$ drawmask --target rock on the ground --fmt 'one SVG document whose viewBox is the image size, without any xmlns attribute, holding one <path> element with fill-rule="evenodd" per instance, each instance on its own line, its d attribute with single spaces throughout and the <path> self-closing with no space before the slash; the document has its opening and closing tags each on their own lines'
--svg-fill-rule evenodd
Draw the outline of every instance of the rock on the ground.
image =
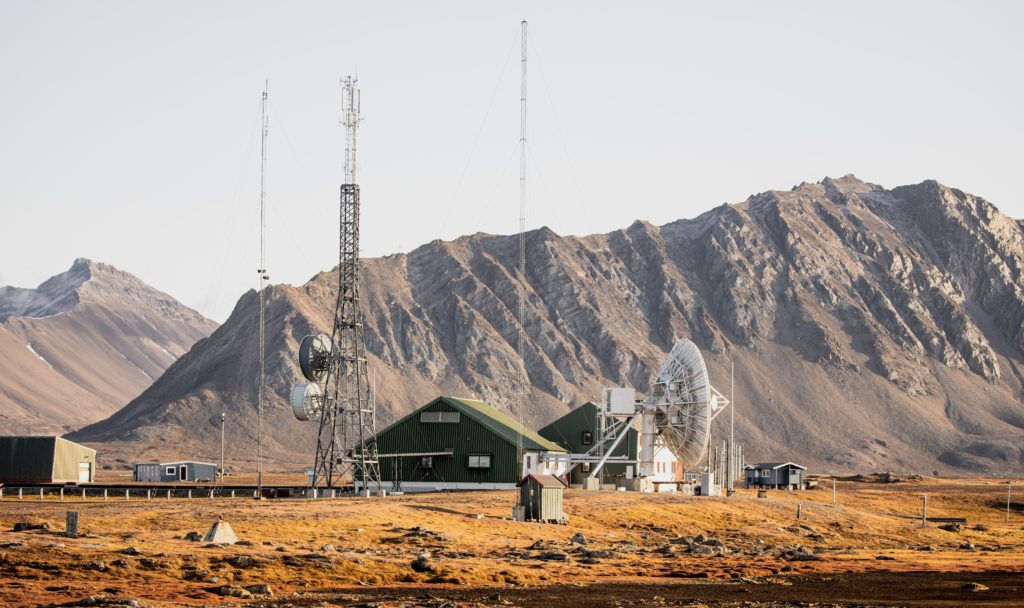
<svg viewBox="0 0 1024 608">
<path fill-rule="evenodd" d="M 18 532 L 34 530 L 48 530 L 50 527 L 48 523 L 16 522 L 13 527 L 13 532 Z"/>
<path fill-rule="evenodd" d="M 410 565 L 415 572 L 422 573 L 434 573 L 435 569 L 430 560 L 430 552 L 421 552 L 417 557 Z"/>
<path fill-rule="evenodd" d="M 222 585 L 224 586 L 215 587 L 208 590 L 217 595 L 228 597 L 242 598 L 243 599 L 252 597 L 253 595 L 248 589 L 230 585 Z"/>
<path fill-rule="evenodd" d="M 245 588 L 248 592 L 255 596 L 273 597 L 273 592 L 272 587 L 268 584 L 254 584 L 252 585 L 247 585 Z"/>
</svg>

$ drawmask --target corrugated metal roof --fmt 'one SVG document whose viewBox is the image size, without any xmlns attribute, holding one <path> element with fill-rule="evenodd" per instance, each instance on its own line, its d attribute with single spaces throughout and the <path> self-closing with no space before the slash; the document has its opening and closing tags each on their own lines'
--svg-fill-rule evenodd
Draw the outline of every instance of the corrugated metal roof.
<svg viewBox="0 0 1024 608">
<path fill-rule="evenodd" d="M 517 483 L 517 487 L 521 487 L 523 485 L 531 478 L 535 479 L 542 487 L 566 487 L 566 484 L 559 478 L 553 475 L 541 474 L 533 474 L 531 473 Z"/>
<path fill-rule="evenodd" d="M 535 431 L 524 426 L 507 414 L 482 401 L 445 396 L 440 398 L 507 440 L 514 443 L 517 441 L 517 435 L 522 435 L 523 441 L 523 448 L 527 450 L 565 453 L 567 451 L 557 444 L 544 438 Z"/>
</svg>

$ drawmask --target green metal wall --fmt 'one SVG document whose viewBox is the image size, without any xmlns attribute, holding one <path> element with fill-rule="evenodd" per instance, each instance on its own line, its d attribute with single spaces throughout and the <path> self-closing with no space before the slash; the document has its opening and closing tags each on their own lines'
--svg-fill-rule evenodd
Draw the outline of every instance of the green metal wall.
<svg viewBox="0 0 1024 608">
<path fill-rule="evenodd" d="M 55 437 L 9 437 L 0 437 L 0 482 L 14 483 L 19 482 L 48 482 L 52 480 Z"/>
<path fill-rule="evenodd" d="M 504 483 L 517 483 L 520 470 L 516 445 L 499 436 L 462 411 L 459 423 L 421 423 L 419 413 L 425 411 L 460 411 L 442 399 L 438 399 L 377 435 L 377 449 L 379 454 L 453 451 L 453 456 L 433 456 L 433 470 L 419 469 L 419 457 L 400 457 L 402 481 Z M 492 467 L 487 470 L 468 469 L 469 454 L 490 454 Z M 394 458 L 382 458 L 380 464 L 382 481 L 394 481 Z"/>
<path fill-rule="evenodd" d="M 583 431 L 590 431 L 597 442 L 599 425 L 598 418 L 598 407 L 593 403 L 588 402 L 572 410 L 557 420 L 538 431 L 541 436 L 576 454 L 587 453 L 594 445 L 583 445 Z M 636 460 L 638 449 L 638 432 L 632 428 L 613 452 L 611 456 L 625 457 Z M 602 483 L 614 483 L 617 477 L 624 477 L 628 464 L 606 464 L 601 470 Z M 578 485 L 590 473 L 583 473 L 580 465 L 572 470 L 571 482 Z M 633 465 L 635 475 L 637 468 Z"/>
</svg>

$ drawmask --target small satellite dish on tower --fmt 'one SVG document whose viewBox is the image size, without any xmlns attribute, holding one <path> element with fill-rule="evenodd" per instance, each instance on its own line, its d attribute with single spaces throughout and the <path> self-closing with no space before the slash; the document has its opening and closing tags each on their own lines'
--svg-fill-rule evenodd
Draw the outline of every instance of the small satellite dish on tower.
<svg viewBox="0 0 1024 608">
<path fill-rule="evenodd" d="M 323 382 L 329 370 L 331 362 L 331 355 L 333 350 L 330 337 L 323 334 L 317 335 L 308 335 L 304 337 L 300 344 L 298 356 L 300 368 L 304 377 L 311 382 Z"/>
<path fill-rule="evenodd" d="M 308 421 L 318 418 L 323 406 L 323 392 L 319 384 L 313 382 L 308 383 L 300 383 L 293 386 L 290 395 L 290 404 L 296 418 L 301 421 Z"/>
</svg>

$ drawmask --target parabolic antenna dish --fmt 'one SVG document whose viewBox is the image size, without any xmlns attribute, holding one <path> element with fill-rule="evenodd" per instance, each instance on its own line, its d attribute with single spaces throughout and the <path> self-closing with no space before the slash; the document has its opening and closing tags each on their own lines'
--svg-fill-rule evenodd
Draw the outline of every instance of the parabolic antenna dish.
<svg viewBox="0 0 1024 608">
<path fill-rule="evenodd" d="M 651 396 L 655 410 L 655 424 L 666 445 L 676 457 L 684 470 L 692 468 L 700 463 L 708 444 L 710 423 L 719 408 L 718 401 L 711 388 L 704 359 L 696 345 L 688 340 L 681 340 L 675 344 L 656 377 Z"/>
<path fill-rule="evenodd" d="M 319 385 L 315 383 L 302 383 L 294 385 L 290 394 L 290 404 L 296 418 L 301 421 L 307 421 L 315 419 L 319 416 L 323 406 L 323 392 Z"/>
<path fill-rule="evenodd" d="M 301 371 L 304 377 L 311 382 L 321 382 L 326 378 L 331 362 L 332 346 L 330 337 L 323 334 L 317 335 L 308 335 L 304 337 L 299 346 L 298 358 Z"/>
</svg>

